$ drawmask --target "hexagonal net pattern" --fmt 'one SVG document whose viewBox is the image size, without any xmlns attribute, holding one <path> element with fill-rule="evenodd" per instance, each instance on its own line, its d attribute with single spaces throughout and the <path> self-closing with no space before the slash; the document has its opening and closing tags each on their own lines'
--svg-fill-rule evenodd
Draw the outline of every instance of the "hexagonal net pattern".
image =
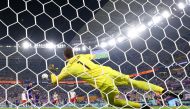
<svg viewBox="0 0 190 109">
<path fill-rule="evenodd" d="M 188 109 L 190 105 L 190 66 L 189 62 L 190 58 L 190 1 L 188 0 L 0 0 L 0 7 L 0 108 L 28 108 L 32 107 L 37 108 L 87 108 L 119 108 L 129 107 L 132 108 L 145 108 L 146 105 L 153 108 L 171 108 L 171 106 L 177 106 Z M 64 67 L 75 65 L 72 69 L 74 71 L 66 70 L 65 74 L 68 73 L 67 77 L 61 79 L 57 85 L 53 85 L 50 78 L 42 78 L 42 74 L 49 74 L 48 66 L 53 63 L 56 68 L 55 74 L 58 75 Z M 66 60 L 63 55 L 65 47 L 69 47 L 73 49 L 75 58 L 78 56 L 78 60 Z M 80 54 L 93 54 L 97 57 L 89 59 L 87 55 L 79 55 Z"/>
</svg>

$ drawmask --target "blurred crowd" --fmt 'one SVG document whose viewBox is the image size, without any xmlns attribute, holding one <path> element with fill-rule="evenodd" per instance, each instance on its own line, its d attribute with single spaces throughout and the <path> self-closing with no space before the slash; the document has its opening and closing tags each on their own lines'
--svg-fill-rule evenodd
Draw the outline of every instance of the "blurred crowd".
<svg viewBox="0 0 190 109">
<path fill-rule="evenodd" d="M 75 85 L 77 84 L 61 84 L 56 88 L 54 87 L 47 81 L 40 80 L 38 85 L 36 81 L 28 80 L 24 80 L 24 76 L 21 84 L 14 85 L 12 84 L 1 84 L 0 91 L 0 104 L 1 102 L 0 108 L 3 104 L 7 106 L 7 107 L 13 104 L 18 106 L 28 106 L 32 105 L 39 106 L 50 106 L 55 105 L 62 106 L 71 103 L 70 100 L 69 92 L 72 91 L 76 92 L 76 100 L 75 105 L 81 105 L 81 106 L 89 103 L 96 106 L 101 106 L 105 103 L 101 96 L 100 92 L 96 89 L 96 90 L 92 87 L 90 86 L 86 83 Z M 134 78 L 142 80 L 142 78 L 149 81 L 150 82 L 166 88 L 170 91 L 174 93 L 182 93 L 185 95 L 184 96 L 181 100 L 184 101 L 189 101 L 185 105 L 190 105 L 190 95 L 189 90 L 190 92 L 190 79 L 183 75 L 186 74 L 181 70 L 175 70 L 176 71 L 170 72 L 163 70 L 162 70 L 158 73 L 152 78 L 152 74 L 143 75 L 143 76 L 139 78 Z M 162 99 L 161 100 L 161 95 L 155 93 L 151 91 L 147 93 L 141 90 L 135 89 L 130 88 L 132 87 L 128 87 L 121 86 L 119 89 L 121 93 L 120 98 L 138 102 L 147 103 L 150 105 L 159 105 L 168 104 L 169 106 L 169 101 L 171 101 L 173 97 L 166 97 Z M 2 77 L 1 76 L 0 81 L 17 81 L 13 78 L 9 77 Z M 27 102 L 23 105 L 22 98 L 22 94 L 25 93 L 26 95 Z M 176 106 L 180 104 L 180 99 L 176 100 Z M 65 80 L 69 80 L 73 82 L 74 78 L 69 78 Z M 7 90 L 7 94 L 5 96 L 5 89 Z M 175 76 L 170 76 L 173 75 Z M 29 85 L 32 84 L 31 86 Z"/>
</svg>

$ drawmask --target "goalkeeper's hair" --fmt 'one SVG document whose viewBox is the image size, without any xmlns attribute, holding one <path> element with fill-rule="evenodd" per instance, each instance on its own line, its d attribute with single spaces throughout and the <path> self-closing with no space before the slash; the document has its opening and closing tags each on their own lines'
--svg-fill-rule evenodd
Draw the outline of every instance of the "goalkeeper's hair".
<svg viewBox="0 0 190 109">
<path fill-rule="evenodd" d="M 64 50 L 64 56 L 68 59 L 69 59 L 73 57 L 73 52 L 72 48 L 68 47 L 67 46 Z"/>
</svg>

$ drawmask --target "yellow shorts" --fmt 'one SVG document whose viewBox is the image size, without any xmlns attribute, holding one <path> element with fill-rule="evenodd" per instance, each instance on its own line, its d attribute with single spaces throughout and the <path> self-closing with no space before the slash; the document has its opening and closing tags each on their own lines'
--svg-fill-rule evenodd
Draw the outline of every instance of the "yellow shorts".
<svg viewBox="0 0 190 109">
<path fill-rule="evenodd" d="M 129 83 L 129 79 L 130 79 L 128 75 L 123 74 L 117 71 L 112 69 L 113 68 L 107 67 L 103 67 L 103 69 L 102 69 L 104 73 L 100 76 L 96 78 L 96 81 L 97 87 L 101 92 L 105 93 L 109 93 L 113 91 L 115 91 L 113 92 L 119 94 L 119 91 L 117 87 L 119 85 L 128 85 Z"/>
</svg>

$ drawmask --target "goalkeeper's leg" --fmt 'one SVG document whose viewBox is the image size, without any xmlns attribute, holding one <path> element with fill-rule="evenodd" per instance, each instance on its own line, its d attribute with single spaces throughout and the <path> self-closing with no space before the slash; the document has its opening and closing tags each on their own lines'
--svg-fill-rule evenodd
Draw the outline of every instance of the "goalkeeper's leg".
<svg viewBox="0 0 190 109">
<path fill-rule="evenodd" d="M 157 85 L 155 85 L 151 83 L 145 82 L 147 81 L 142 81 L 131 79 L 128 75 L 120 74 L 119 75 L 115 80 L 115 84 L 118 85 L 128 85 L 128 86 L 132 85 L 134 87 L 145 90 L 146 91 L 152 90 L 153 91 L 157 93 L 163 93 L 164 89 L 161 87 Z"/>
<path fill-rule="evenodd" d="M 155 92 L 159 93 L 163 93 L 164 89 L 161 87 L 144 81 L 141 81 L 132 79 L 127 75 L 121 73 L 117 71 L 110 68 L 105 67 L 107 68 L 103 69 L 108 72 L 110 73 L 108 74 L 112 77 L 110 78 L 113 78 L 116 85 L 126 85 L 130 86 L 132 85 L 134 87 L 145 90 L 145 91 L 149 91 L 150 89 Z"/>
<path fill-rule="evenodd" d="M 157 85 L 154 85 L 154 84 L 143 81 L 136 80 L 132 79 L 128 79 L 129 83 L 131 83 L 134 87 L 145 90 L 145 91 L 149 91 L 150 89 L 155 92 L 159 93 L 163 93 L 164 89 L 161 87 Z"/>
<path fill-rule="evenodd" d="M 154 84 L 143 81 L 136 80 L 132 79 L 129 79 L 131 78 L 127 75 L 122 74 L 122 76 L 121 76 L 116 79 L 115 80 L 116 85 L 132 85 L 134 87 L 145 90 L 146 91 L 152 90 L 153 91 L 157 93 L 161 94 L 165 93 L 166 96 L 171 96 L 175 98 L 183 98 L 183 94 L 179 94 L 175 93 L 175 94 L 168 92 L 163 88 L 157 85 L 154 85 Z"/>
<path fill-rule="evenodd" d="M 157 85 L 155 85 L 151 83 L 145 82 L 147 81 L 141 81 L 132 79 L 127 75 L 121 74 L 117 74 L 119 75 L 118 77 L 113 80 L 115 80 L 115 84 L 118 85 L 126 85 L 130 86 L 132 85 L 134 87 L 145 90 L 146 91 L 152 90 L 153 91 L 157 93 L 161 94 L 165 93 L 166 96 L 171 96 L 175 98 L 183 98 L 183 94 L 180 94 L 168 92 L 163 88 Z"/>
<path fill-rule="evenodd" d="M 141 106 L 141 104 L 136 102 L 128 101 L 125 100 L 127 99 L 120 99 L 115 97 L 119 94 L 119 91 L 115 90 L 109 93 L 106 93 L 112 90 L 114 88 L 108 88 L 104 91 L 104 95 L 102 92 L 102 97 L 110 104 L 117 107 L 125 107 L 126 108 L 131 107 L 140 108 Z"/>
</svg>

